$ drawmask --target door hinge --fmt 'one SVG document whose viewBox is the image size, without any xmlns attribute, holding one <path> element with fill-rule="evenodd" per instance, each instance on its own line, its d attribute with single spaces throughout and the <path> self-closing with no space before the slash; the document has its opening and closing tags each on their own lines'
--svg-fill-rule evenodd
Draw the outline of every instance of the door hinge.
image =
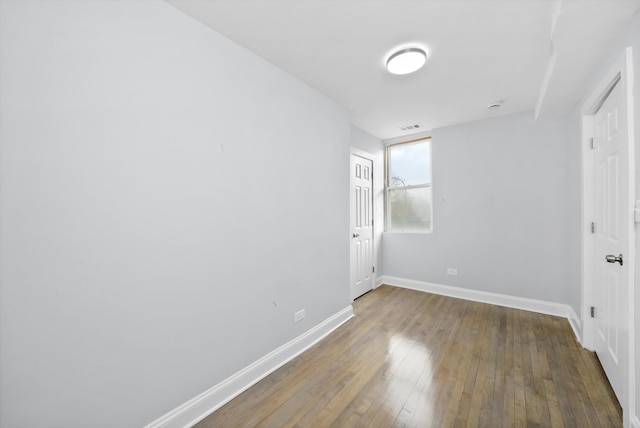
<svg viewBox="0 0 640 428">
<path fill-rule="evenodd" d="M 592 306 L 590 308 L 590 314 L 591 318 L 594 318 L 595 316 L 595 308 L 596 307 Z"/>
<path fill-rule="evenodd" d="M 595 234 L 595 222 L 591 222 L 591 233 L 594 234 Z"/>
<path fill-rule="evenodd" d="M 375 266 L 372 267 L 372 272 L 375 273 Z"/>
<path fill-rule="evenodd" d="M 590 140 L 590 145 L 591 149 L 595 149 L 596 148 L 595 143 L 595 141 L 593 137 Z"/>
</svg>

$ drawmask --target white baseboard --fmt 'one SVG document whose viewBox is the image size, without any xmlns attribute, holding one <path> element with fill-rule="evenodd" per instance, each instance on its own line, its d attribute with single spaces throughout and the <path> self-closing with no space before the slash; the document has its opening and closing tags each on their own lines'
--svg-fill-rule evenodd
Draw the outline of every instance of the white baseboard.
<svg viewBox="0 0 640 428">
<path fill-rule="evenodd" d="M 576 338 L 583 348 L 584 346 L 582 343 L 582 323 L 572 306 L 566 305 L 568 308 L 568 315 L 566 316 L 568 320 Z"/>
<path fill-rule="evenodd" d="M 636 415 L 632 415 L 630 420 L 630 424 L 631 428 L 640 428 L 640 420 L 638 416 Z"/>
<path fill-rule="evenodd" d="M 389 276 L 383 276 L 378 279 L 382 283 L 394 286 L 437 294 L 473 301 L 552 315 L 567 318 L 577 339 L 581 341 L 581 323 L 579 318 L 576 313 L 570 305 L 556 303 L 481 291 L 419 281 Z"/>
<path fill-rule="evenodd" d="M 277 349 L 203 393 L 180 406 L 146 426 L 145 428 L 180 428 L 191 427 L 247 389 L 312 346 L 353 317 L 353 306 L 349 306 L 296 338 Z"/>
</svg>

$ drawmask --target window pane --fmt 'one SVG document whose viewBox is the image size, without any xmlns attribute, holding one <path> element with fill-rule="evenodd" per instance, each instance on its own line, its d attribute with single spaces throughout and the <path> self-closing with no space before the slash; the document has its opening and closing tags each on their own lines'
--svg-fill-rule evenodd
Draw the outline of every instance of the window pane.
<svg viewBox="0 0 640 428">
<path fill-rule="evenodd" d="M 426 184 L 430 183 L 430 160 L 429 141 L 418 143 L 404 144 L 388 147 L 388 169 L 389 179 L 388 184 L 390 187 Z"/>
<path fill-rule="evenodd" d="M 431 187 L 422 187 L 420 188 L 388 190 L 388 228 L 391 230 L 413 230 L 417 229 L 426 230 L 431 230 Z"/>
</svg>

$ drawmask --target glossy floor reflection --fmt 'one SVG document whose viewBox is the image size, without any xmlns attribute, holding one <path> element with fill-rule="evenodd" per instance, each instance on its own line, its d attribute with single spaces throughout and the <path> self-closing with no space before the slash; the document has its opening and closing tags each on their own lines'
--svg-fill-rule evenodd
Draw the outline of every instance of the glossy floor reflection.
<svg viewBox="0 0 640 428">
<path fill-rule="evenodd" d="M 556 427 L 622 427 L 621 410 L 594 354 L 580 348 L 566 319 L 386 286 L 382 286 L 354 302 L 355 317 L 319 343 L 239 396 L 198 424 L 198 428 L 225 427 Z"/>
</svg>

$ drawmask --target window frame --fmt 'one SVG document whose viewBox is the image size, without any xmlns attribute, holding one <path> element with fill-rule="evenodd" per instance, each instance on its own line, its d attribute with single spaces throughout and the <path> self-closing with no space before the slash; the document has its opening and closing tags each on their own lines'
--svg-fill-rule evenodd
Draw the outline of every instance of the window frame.
<svg viewBox="0 0 640 428">
<path fill-rule="evenodd" d="M 384 233 L 401 233 L 424 234 L 432 233 L 434 228 L 433 221 L 433 189 L 432 152 L 431 135 L 418 138 L 389 144 L 385 146 L 384 157 L 384 190 L 385 208 Z M 424 184 L 411 185 L 405 186 L 390 186 L 389 167 L 390 156 L 389 155 L 389 149 L 401 145 L 417 144 L 415 143 L 428 142 L 428 152 L 429 154 L 427 166 L 430 172 L 429 177 L 429 182 Z M 409 190 L 417 188 L 427 188 L 429 191 L 431 202 L 429 206 L 430 227 L 422 229 L 393 229 L 389 227 L 390 217 L 390 191 L 399 190 Z"/>
</svg>

